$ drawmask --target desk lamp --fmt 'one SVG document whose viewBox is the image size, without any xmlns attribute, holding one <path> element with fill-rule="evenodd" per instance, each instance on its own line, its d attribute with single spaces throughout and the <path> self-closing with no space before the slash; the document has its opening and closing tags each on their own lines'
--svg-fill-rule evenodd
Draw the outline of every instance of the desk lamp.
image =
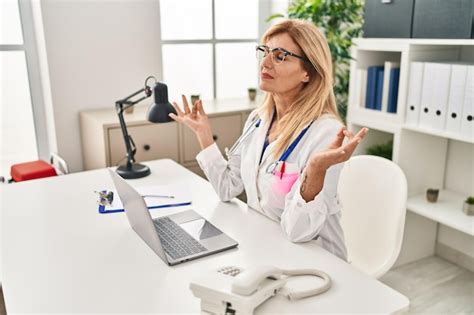
<svg viewBox="0 0 474 315">
<path fill-rule="evenodd" d="M 115 105 L 124 139 L 127 153 L 127 163 L 118 167 L 116 171 L 120 176 L 126 179 L 130 179 L 141 178 L 149 175 L 150 171 L 149 167 L 135 162 L 136 147 L 132 138 L 128 133 L 123 114 L 126 109 L 131 107 L 154 94 L 154 101 L 148 109 L 147 120 L 154 123 L 163 123 L 173 121 L 168 115 L 171 113 L 177 114 L 172 105 L 168 101 L 168 94 L 167 87 L 165 84 L 158 82 L 154 76 L 148 76 L 145 81 L 145 86 L 141 89 L 123 99 L 116 101 Z M 146 94 L 137 100 L 132 100 L 130 99 L 142 93 Z M 148 85 L 148 81 L 152 79 L 155 81 L 153 89 Z"/>
</svg>

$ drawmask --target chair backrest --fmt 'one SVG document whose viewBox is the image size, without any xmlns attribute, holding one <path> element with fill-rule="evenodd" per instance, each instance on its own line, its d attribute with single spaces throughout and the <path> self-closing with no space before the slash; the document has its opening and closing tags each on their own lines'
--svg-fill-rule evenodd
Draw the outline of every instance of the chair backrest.
<svg viewBox="0 0 474 315">
<path fill-rule="evenodd" d="M 69 174 L 69 172 L 67 164 L 65 160 L 57 154 L 53 152 L 51 152 L 50 155 L 50 164 L 54 166 L 59 176 L 60 175 L 64 175 Z"/>
<path fill-rule="evenodd" d="M 338 190 L 339 196 L 342 206 L 342 215 L 341 222 L 345 237 L 349 261 L 358 268 L 374 277 L 379 278 L 391 268 L 399 255 L 403 237 L 406 211 L 407 193 L 407 183 L 405 175 L 398 165 L 387 159 L 375 156 L 360 155 L 353 157 L 345 163 L 340 175 Z"/>
</svg>

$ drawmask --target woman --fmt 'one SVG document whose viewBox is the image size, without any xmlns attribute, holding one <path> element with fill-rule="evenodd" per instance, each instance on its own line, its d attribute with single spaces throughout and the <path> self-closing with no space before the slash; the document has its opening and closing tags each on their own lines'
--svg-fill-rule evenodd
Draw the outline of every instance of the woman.
<svg viewBox="0 0 474 315">
<path fill-rule="evenodd" d="M 365 127 L 355 136 L 345 129 L 339 117 L 333 91 L 333 80 L 331 56 L 325 37 L 312 23 L 299 20 L 286 20 L 271 27 L 263 36 L 263 45 L 257 46 L 257 53 L 260 57 L 261 90 L 268 92 L 262 106 L 251 113 L 245 125 L 243 135 L 226 160 L 214 142 L 210 125 L 201 101 L 196 101 L 191 110 L 183 95 L 183 111 L 174 103 L 178 115 L 170 114 L 173 119 L 186 125 L 196 134 L 202 150 L 196 159 L 221 199 L 226 202 L 246 190 L 248 205 L 272 219 L 279 222 L 288 239 L 294 242 L 304 242 L 317 239 L 324 248 L 346 261 L 347 256 L 342 229 L 340 225 L 341 208 L 337 195 L 338 178 L 343 165 L 368 131 Z"/>
</svg>

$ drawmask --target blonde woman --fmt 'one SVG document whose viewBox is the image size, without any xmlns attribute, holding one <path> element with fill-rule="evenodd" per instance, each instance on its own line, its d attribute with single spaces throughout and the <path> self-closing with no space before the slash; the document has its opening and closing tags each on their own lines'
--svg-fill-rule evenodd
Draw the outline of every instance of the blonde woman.
<svg viewBox="0 0 474 315">
<path fill-rule="evenodd" d="M 196 159 L 222 201 L 228 201 L 245 190 L 249 206 L 281 224 L 281 228 L 289 240 L 296 242 L 318 241 L 327 250 L 345 260 L 347 256 L 343 232 L 340 224 L 341 210 L 337 194 L 338 178 L 344 162 L 348 159 L 368 131 L 365 127 L 355 136 L 346 130 L 339 116 L 333 92 L 333 78 L 331 57 L 327 42 L 323 34 L 311 23 L 298 20 L 286 20 L 273 26 L 264 34 L 261 45 L 256 48 L 260 63 L 260 89 L 267 93 L 263 104 L 249 116 L 242 135 L 228 154 L 227 160 L 223 157 L 213 139 L 213 134 L 201 101 L 197 101 L 191 108 L 183 95 L 183 110 L 174 102 L 177 115 L 169 114 L 173 119 L 186 125 L 196 134 L 202 150 Z"/>
</svg>

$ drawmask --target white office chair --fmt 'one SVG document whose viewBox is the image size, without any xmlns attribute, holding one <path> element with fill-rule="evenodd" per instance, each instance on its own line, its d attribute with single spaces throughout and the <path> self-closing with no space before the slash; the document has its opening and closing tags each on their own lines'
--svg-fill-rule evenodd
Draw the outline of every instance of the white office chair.
<svg viewBox="0 0 474 315">
<path fill-rule="evenodd" d="M 340 175 L 338 191 L 342 207 L 342 215 L 341 222 L 345 237 L 349 262 L 366 273 L 376 278 L 380 278 L 393 266 L 400 252 L 403 236 L 406 212 L 407 190 L 407 180 L 401 168 L 390 160 L 375 156 L 361 155 L 352 157 L 344 166 Z"/>
</svg>

